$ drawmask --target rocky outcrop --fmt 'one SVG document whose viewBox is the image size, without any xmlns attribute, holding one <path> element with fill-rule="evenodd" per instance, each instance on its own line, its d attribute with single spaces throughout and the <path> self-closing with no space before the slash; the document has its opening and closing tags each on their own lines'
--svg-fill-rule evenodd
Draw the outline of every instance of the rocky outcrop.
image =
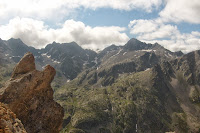
<svg viewBox="0 0 200 133">
<path fill-rule="evenodd" d="M 26 133 L 26 130 L 25 130 L 23 125 L 19 119 L 17 117 L 16 119 L 16 114 L 13 113 L 5 104 L 1 103 L 0 104 L 0 133 Z"/>
<path fill-rule="evenodd" d="M 14 69 L 13 73 L 11 77 L 12 78 L 14 78 L 20 75 L 21 73 L 22 75 L 27 73 L 36 69 L 35 65 L 35 61 L 34 57 L 31 53 L 27 53 L 23 58 Z"/>
<path fill-rule="evenodd" d="M 7 83 L 5 87 L 1 89 L 0 102 L 7 104 L 9 108 L 13 111 L 22 122 L 27 132 L 33 133 L 37 132 L 48 133 L 56 133 L 60 131 L 63 119 L 64 113 L 63 108 L 57 103 L 53 99 L 53 91 L 50 85 L 56 73 L 55 69 L 49 65 L 46 66 L 43 71 L 39 71 L 35 69 L 35 61 L 33 56 L 31 53 L 27 53 L 20 61 L 16 66 L 12 75 L 11 80 Z"/>
</svg>

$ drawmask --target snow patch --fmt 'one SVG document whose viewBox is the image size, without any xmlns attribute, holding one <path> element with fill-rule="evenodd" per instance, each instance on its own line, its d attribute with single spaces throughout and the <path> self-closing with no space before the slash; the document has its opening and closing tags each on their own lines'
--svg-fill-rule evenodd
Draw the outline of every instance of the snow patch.
<svg viewBox="0 0 200 133">
<path fill-rule="evenodd" d="M 156 52 L 156 50 L 148 49 L 144 50 L 138 50 L 140 51 L 151 52 L 153 52 L 151 51 Z"/>
<path fill-rule="evenodd" d="M 124 52 L 123 55 L 124 55 L 128 52 Z"/>
<path fill-rule="evenodd" d="M 46 53 L 40 55 L 45 56 L 48 54 Z"/>
<path fill-rule="evenodd" d="M 12 56 L 8 58 L 12 59 L 10 58 L 17 58 L 15 57 L 22 58 L 22 56 L 21 56 Z"/>
<path fill-rule="evenodd" d="M 169 58 L 169 57 L 173 57 L 172 56 L 170 53 L 168 53 L 164 55 Z"/>
<path fill-rule="evenodd" d="M 168 52 L 168 56 L 172 57 L 173 56 L 169 53 Z"/>
<path fill-rule="evenodd" d="M 47 58 L 51 58 L 51 54 L 49 57 L 47 54 Z"/>
<path fill-rule="evenodd" d="M 96 64 L 99 62 L 97 61 L 98 59 L 96 56 L 95 59 L 91 62 L 94 62 Z"/>
<path fill-rule="evenodd" d="M 150 70 L 150 68 L 148 68 L 144 71 L 146 71 Z"/>
<path fill-rule="evenodd" d="M 85 65 L 89 64 L 88 61 L 84 61 L 83 66 L 87 66 Z"/>
<path fill-rule="evenodd" d="M 116 56 L 119 55 L 122 50 L 123 49 L 120 49 L 117 54 L 114 55 L 109 58 L 111 58 Z"/>
<path fill-rule="evenodd" d="M 60 64 L 61 62 L 54 60 L 53 62 L 57 64 Z"/>
</svg>

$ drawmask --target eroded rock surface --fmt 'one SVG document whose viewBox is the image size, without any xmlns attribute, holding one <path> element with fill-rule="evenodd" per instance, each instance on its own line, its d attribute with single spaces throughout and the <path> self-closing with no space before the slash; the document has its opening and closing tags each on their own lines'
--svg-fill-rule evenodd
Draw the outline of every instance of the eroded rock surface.
<svg viewBox="0 0 200 133">
<path fill-rule="evenodd" d="M 7 106 L 0 102 L 0 133 L 26 133 L 26 130 L 25 130 L 23 125 L 20 120 L 16 118 L 16 116 Z"/>
<path fill-rule="evenodd" d="M 13 111 L 22 122 L 27 132 L 33 133 L 37 132 L 46 133 L 56 133 L 60 131 L 63 119 L 64 113 L 63 108 L 57 103 L 53 99 L 53 91 L 50 85 L 56 73 L 55 69 L 49 65 L 46 66 L 43 71 L 39 71 L 35 69 L 35 61 L 33 56 L 31 53 L 27 53 L 20 61 L 16 66 L 12 75 L 11 79 L 2 90 L 0 97 L 0 102 L 7 104 L 9 108 Z"/>
</svg>

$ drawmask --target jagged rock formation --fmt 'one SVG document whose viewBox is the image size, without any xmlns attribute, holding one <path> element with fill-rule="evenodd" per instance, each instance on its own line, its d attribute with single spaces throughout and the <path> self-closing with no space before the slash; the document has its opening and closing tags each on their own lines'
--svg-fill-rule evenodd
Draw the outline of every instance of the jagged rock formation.
<svg viewBox="0 0 200 133">
<path fill-rule="evenodd" d="M 26 130 L 25 130 L 23 125 L 19 119 L 17 117 L 16 119 L 16 114 L 15 114 L 4 104 L 0 102 L 0 133 L 26 133 Z"/>
<path fill-rule="evenodd" d="M 12 78 L 14 78 L 21 74 L 25 74 L 36 69 L 35 66 L 35 60 L 33 55 L 28 53 L 27 55 L 23 57 L 23 58 L 18 64 L 15 68 L 13 73 L 11 77 Z"/>
<path fill-rule="evenodd" d="M 96 54 L 94 51 L 81 48 L 78 44 L 74 42 L 68 43 L 58 44 L 60 43 L 53 42 L 53 43 L 46 46 L 45 49 L 42 49 L 42 52 L 53 60 L 55 61 L 59 61 L 60 62 L 59 64 L 60 66 L 58 67 L 62 72 L 65 76 L 67 78 L 71 80 L 75 78 L 82 70 L 89 68 L 95 65 L 94 61 L 93 63 L 95 56 L 96 58 Z M 44 55 L 43 57 L 45 57 Z"/>
<path fill-rule="evenodd" d="M 57 103 L 53 99 L 53 91 L 50 85 L 56 73 L 55 69 L 49 65 L 45 67 L 44 71 L 39 71 L 35 69 L 35 61 L 33 56 L 31 53 L 27 53 L 20 61 L 15 68 L 10 81 L 7 83 L 5 87 L 1 89 L 0 98 L 0 102 L 7 104 L 9 108 L 13 111 L 22 122 L 27 132 L 34 133 L 38 132 L 45 133 L 57 133 L 61 130 L 62 120 L 64 113 L 63 108 Z"/>
</svg>

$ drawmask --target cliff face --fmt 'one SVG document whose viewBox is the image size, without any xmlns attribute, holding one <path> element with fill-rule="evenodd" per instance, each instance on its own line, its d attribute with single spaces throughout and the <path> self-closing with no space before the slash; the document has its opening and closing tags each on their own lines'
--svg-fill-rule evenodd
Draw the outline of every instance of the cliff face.
<svg viewBox="0 0 200 133">
<path fill-rule="evenodd" d="M 59 132 L 60 128 L 61 130 L 62 121 L 64 114 L 63 108 L 57 103 L 53 99 L 53 91 L 50 85 L 56 73 L 55 69 L 49 65 L 45 67 L 43 71 L 39 71 L 35 69 L 35 59 L 31 53 L 27 53 L 20 61 L 16 66 L 10 80 L 5 87 L 1 89 L 0 94 L 0 102 L 7 104 L 9 108 L 13 111 L 22 122 L 27 132 L 31 132 L 54 133 Z"/>
</svg>

